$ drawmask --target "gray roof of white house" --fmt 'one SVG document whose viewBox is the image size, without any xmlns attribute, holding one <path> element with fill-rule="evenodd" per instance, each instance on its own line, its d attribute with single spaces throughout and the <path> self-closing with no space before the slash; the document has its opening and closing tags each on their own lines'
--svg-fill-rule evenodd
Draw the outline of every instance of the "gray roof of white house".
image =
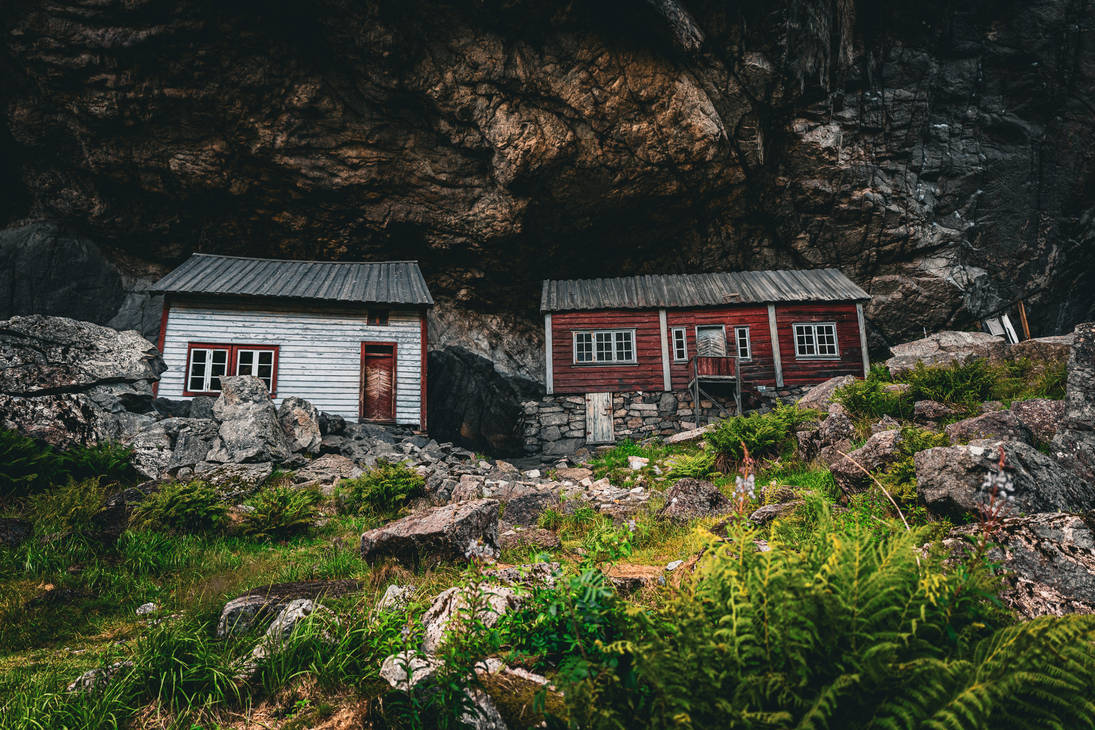
<svg viewBox="0 0 1095 730">
<path fill-rule="evenodd" d="M 685 308 L 750 303 L 852 301 L 868 300 L 871 296 L 836 268 L 807 270 L 752 271 L 673 275 L 643 275 L 613 278 L 573 280 L 547 280 L 542 283 L 541 312 L 614 309 Z"/>
<path fill-rule="evenodd" d="M 349 303 L 430 305 L 434 302 L 416 261 L 345 262 L 285 260 L 228 256 L 195 253 L 182 264 L 152 286 L 151 291 L 161 293 L 279 298 Z"/>
</svg>

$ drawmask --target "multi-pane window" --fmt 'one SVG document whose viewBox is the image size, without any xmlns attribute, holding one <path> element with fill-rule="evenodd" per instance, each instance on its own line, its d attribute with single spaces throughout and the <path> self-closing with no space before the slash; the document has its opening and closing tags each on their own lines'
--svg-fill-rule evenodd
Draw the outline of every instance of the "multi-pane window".
<svg viewBox="0 0 1095 730">
<path fill-rule="evenodd" d="M 634 339 L 634 330 L 599 330 L 574 332 L 574 359 L 576 363 L 588 364 L 603 363 L 636 363 Z"/>
<path fill-rule="evenodd" d="M 273 392 L 274 353 L 272 349 L 241 349 L 236 350 L 236 375 L 250 375 L 260 378 L 266 384 L 268 391 Z"/>
<path fill-rule="evenodd" d="M 794 333 L 796 357 L 803 358 L 839 358 L 839 353 L 836 335 L 836 323 L 802 323 L 794 325 Z"/>
<path fill-rule="evenodd" d="M 221 388 L 220 378 L 227 373 L 229 357 L 231 352 L 229 348 L 204 347 L 191 349 L 188 367 L 187 389 L 191 392 L 219 392 Z"/>
<path fill-rule="evenodd" d="M 371 326 L 388 326 L 389 312 L 385 309 L 369 309 L 367 317 L 367 323 Z"/>
<path fill-rule="evenodd" d="M 676 361 L 684 361 L 688 359 L 686 332 L 685 328 L 672 328 L 673 358 Z"/>
<path fill-rule="evenodd" d="M 747 360 L 751 359 L 751 349 L 749 333 L 749 327 L 743 326 L 734 328 L 736 346 L 738 359 Z"/>
<path fill-rule="evenodd" d="M 276 387 L 277 369 L 277 350 L 276 346 L 211 344 L 190 344 L 185 391 L 189 395 L 205 393 L 218 393 L 222 390 L 221 378 L 229 374 L 240 375 L 250 375 L 261 378 L 272 395 Z"/>
</svg>

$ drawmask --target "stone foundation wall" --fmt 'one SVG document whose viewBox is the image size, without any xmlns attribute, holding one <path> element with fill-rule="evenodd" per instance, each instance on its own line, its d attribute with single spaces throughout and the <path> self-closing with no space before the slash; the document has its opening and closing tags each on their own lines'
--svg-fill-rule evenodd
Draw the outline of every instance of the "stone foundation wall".
<svg viewBox="0 0 1095 730">
<path fill-rule="evenodd" d="M 618 440 L 629 438 L 637 441 L 653 437 L 669 435 L 702 426 L 733 413 L 733 403 L 723 404 L 704 398 L 700 400 L 698 412 L 693 408 L 692 395 L 686 391 L 664 392 L 619 392 L 612 395 L 614 436 Z M 586 417 L 585 397 L 580 395 L 550 395 L 536 401 L 525 402 L 522 426 L 526 453 L 550 456 L 569 454 L 586 445 Z M 760 405 L 752 410 L 767 411 L 779 402 L 794 402 L 807 388 L 789 388 L 779 390 L 751 391 L 747 399 Z"/>
</svg>

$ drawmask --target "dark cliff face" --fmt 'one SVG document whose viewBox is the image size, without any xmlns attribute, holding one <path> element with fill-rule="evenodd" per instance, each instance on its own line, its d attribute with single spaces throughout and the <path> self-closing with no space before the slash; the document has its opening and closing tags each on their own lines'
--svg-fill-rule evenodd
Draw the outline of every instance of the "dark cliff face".
<svg viewBox="0 0 1095 730">
<path fill-rule="evenodd" d="M 55 219 L 89 236 L 123 261 L 169 266 L 191 251 L 321 258 L 419 258 L 437 298 L 470 308 L 536 317 L 541 278 L 775 267 L 839 266 L 875 296 L 868 311 L 876 344 L 957 325 L 1024 296 L 1036 335 L 1058 331 L 1095 314 L 1095 224 L 1092 165 L 1095 136 L 1095 9 L 1080 0 L 884 3 L 848 0 L 704 1 L 538 0 L 200 2 L 14 2 L 4 14 L 3 86 L 9 91 L 0 148 L 10 162 L 0 177 L 9 192 L 0 216 Z"/>
</svg>

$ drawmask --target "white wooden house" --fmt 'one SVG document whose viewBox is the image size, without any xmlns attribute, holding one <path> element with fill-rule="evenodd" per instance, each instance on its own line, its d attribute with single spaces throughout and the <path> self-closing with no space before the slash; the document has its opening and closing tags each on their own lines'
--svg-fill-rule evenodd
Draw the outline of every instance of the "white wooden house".
<svg viewBox="0 0 1095 730">
<path fill-rule="evenodd" d="M 175 399 L 220 393 L 220 376 L 248 374 L 264 379 L 276 403 L 291 395 L 307 399 L 321 410 L 348 418 L 426 428 L 426 395 L 427 311 L 434 303 L 416 262 L 312 262 L 195 254 L 151 288 L 165 297 L 158 345 L 168 367 L 158 386 L 158 396 Z"/>
</svg>

